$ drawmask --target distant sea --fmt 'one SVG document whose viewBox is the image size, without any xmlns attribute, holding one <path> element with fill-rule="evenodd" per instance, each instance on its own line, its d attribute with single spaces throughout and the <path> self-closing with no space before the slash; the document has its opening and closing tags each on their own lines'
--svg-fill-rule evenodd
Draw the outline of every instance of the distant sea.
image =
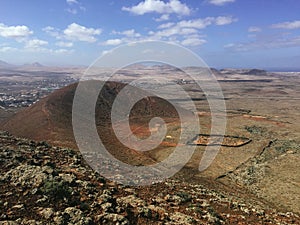
<svg viewBox="0 0 300 225">
<path fill-rule="evenodd" d="M 265 70 L 269 72 L 300 72 L 300 68 L 262 68 Z"/>
</svg>

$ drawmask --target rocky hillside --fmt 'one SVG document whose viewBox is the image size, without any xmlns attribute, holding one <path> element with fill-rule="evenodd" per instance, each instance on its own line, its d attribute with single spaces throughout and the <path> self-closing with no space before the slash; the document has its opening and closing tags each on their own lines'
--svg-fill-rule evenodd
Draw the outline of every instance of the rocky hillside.
<svg viewBox="0 0 300 225">
<path fill-rule="evenodd" d="M 67 148 L 53 147 L 45 142 L 36 142 L 14 137 L 6 132 L 0 132 L 0 161 L 1 175 L 0 180 L 1 184 L 0 193 L 0 224 L 91 224 L 220 224 L 300 224 L 300 217 L 292 213 L 280 213 L 273 209 L 267 208 L 265 204 L 261 202 L 250 201 L 232 193 L 212 190 L 203 184 L 193 184 L 183 182 L 174 178 L 161 183 L 146 187 L 128 187 L 112 183 L 90 169 L 80 155 L 76 151 Z"/>
</svg>

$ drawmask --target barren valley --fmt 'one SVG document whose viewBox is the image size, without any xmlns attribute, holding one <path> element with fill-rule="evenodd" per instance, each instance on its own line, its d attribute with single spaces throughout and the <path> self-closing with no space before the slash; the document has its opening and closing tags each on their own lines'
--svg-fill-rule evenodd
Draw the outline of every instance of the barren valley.
<svg viewBox="0 0 300 225">
<path fill-rule="evenodd" d="M 300 72 L 269 72 L 253 69 L 232 69 L 212 70 L 222 89 L 227 109 L 219 114 L 227 119 L 225 137 L 220 144 L 216 137 L 210 136 L 211 122 L 210 108 L 204 93 L 192 80 L 188 80 L 182 70 L 157 66 L 138 66 L 118 71 L 102 93 L 97 102 L 100 111 L 96 111 L 98 132 L 114 156 L 123 161 L 133 165 L 147 165 L 160 162 L 171 154 L 175 147 L 181 131 L 176 113 L 162 100 L 154 97 L 139 102 L 131 112 L 131 128 L 136 136 L 144 138 L 150 135 L 148 124 L 150 117 L 159 116 L 167 122 L 167 133 L 162 143 L 156 148 L 148 152 L 137 153 L 123 146 L 115 137 L 110 124 L 103 120 L 110 119 L 109 113 L 113 100 L 126 83 L 143 76 L 166 76 L 185 90 L 192 98 L 197 110 L 196 114 L 200 122 L 199 139 L 194 139 L 195 151 L 188 163 L 173 178 L 162 183 L 147 187 L 130 188 L 111 182 L 92 172 L 83 159 L 77 165 L 76 160 L 81 157 L 74 138 L 71 121 L 72 115 L 72 103 L 76 85 L 82 69 L 65 69 L 63 73 L 57 74 L 57 68 L 35 68 L 34 73 L 29 69 L 25 72 L 27 85 L 39 92 L 45 86 L 35 86 L 35 82 L 52 78 L 46 75 L 52 71 L 58 84 L 54 87 L 64 88 L 58 90 L 54 89 L 37 99 L 34 104 L 24 107 L 12 107 L 3 103 L 0 109 L 1 139 L 1 193 L 1 221 L 21 220 L 51 221 L 57 224 L 64 224 L 63 220 L 67 221 L 76 220 L 76 213 L 87 220 L 79 224 L 107 223 L 116 224 L 166 224 L 176 224 L 176 220 L 183 220 L 178 224 L 300 224 L 300 203 L 300 103 Z M 59 205 L 55 205 L 46 186 L 47 179 L 54 179 L 56 169 L 59 177 L 81 196 L 71 204 L 73 194 L 63 197 Z M 212 164 L 206 170 L 199 172 L 198 167 L 206 147 L 210 143 L 221 145 L 220 150 Z M 0 76 L 0 90 L 4 91 L 12 87 L 8 81 L 15 83 L 15 92 L 20 93 L 25 81 L 10 74 L 21 74 L 14 69 L 9 69 L 11 73 Z M 184 104 L 185 99 L 176 99 L 177 93 L 172 91 L 173 85 L 165 82 L 164 87 L 175 100 Z M 35 185 L 38 192 L 29 191 L 26 183 L 37 179 L 40 183 Z M 100 69 L 89 76 L 105 77 L 111 70 Z M 183 68 L 188 73 L 201 74 L 201 68 Z M 103 193 L 101 196 L 87 194 L 96 190 Z M 25 174 L 17 178 L 20 168 L 24 168 Z M 239 203 L 238 209 L 230 205 L 230 201 Z M 80 173 L 90 174 L 86 181 L 79 181 L 85 176 Z M 62 160 L 51 158 L 56 154 L 60 155 Z M 34 170 L 41 174 L 39 178 L 35 177 Z M 109 195 L 111 199 L 105 200 L 103 195 Z M 37 79 L 35 74 L 46 74 Z M 49 172 L 52 163 L 57 165 Z M 142 199 L 144 193 L 150 199 Z M 213 199 L 204 195 L 216 195 Z M 42 158 L 35 158 L 37 154 L 41 154 Z M 88 190 L 92 184 L 95 190 Z M 48 198 L 42 202 L 43 195 Z M 12 189 L 13 185 L 17 185 L 16 190 Z M 48 201 L 50 208 L 45 208 Z M 74 159 L 66 159 L 71 155 Z M 46 213 L 49 218 L 45 219 Z M 29 212 L 27 217 L 25 211 Z"/>
</svg>

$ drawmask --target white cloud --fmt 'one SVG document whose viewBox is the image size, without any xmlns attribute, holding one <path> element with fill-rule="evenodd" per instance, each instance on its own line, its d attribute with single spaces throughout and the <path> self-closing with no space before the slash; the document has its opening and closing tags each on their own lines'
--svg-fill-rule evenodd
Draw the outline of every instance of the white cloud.
<svg viewBox="0 0 300 225">
<path fill-rule="evenodd" d="M 225 48 L 232 51 L 249 51 L 259 49 L 259 50 L 266 49 L 275 49 L 279 48 L 296 47 L 300 46 L 300 36 L 289 37 L 282 34 L 281 36 L 273 38 L 273 39 L 268 38 L 258 39 L 254 41 L 247 42 L 241 43 L 231 43 L 224 46 L 224 48 Z"/>
<path fill-rule="evenodd" d="M 257 32 L 261 32 L 261 28 L 254 26 L 252 26 L 248 28 L 248 32 L 253 33 Z"/>
<path fill-rule="evenodd" d="M 110 39 L 108 40 L 101 44 L 106 45 L 120 45 L 123 41 L 120 39 Z"/>
<path fill-rule="evenodd" d="M 75 15 L 79 12 L 77 11 L 86 11 L 86 8 L 82 6 L 82 5 L 79 1 L 75 0 L 66 0 L 66 1 L 70 8 L 67 8 L 66 11 L 74 15 Z"/>
<path fill-rule="evenodd" d="M 51 52 L 59 54 L 70 54 L 74 52 L 73 50 L 63 49 L 57 49 L 53 50 L 50 50 Z"/>
<path fill-rule="evenodd" d="M 168 22 L 170 23 L 165 23 L 158 26 L 158 29 L 165 29 L 170 27 L 174 25 L 174 23 L 172 22 Z"/>
<path fill-rule="evenodd" d="M 182 28 L 180 32 L 180 35 L 186 35 L 198 33 L 198 30 L 193 28 Z"/>
<path fill-rule="evenodd" d="M 66 0 L 67 4 L 71 4 L 69 5 L 73 4 L 77 4 L 80 3 L 76 0 Z"/>
<path fill-rule="evenodd" d="M 115 35 L 122 35 L 128 38 L 136 38 L 141 37 L 141 34 L 137 32 L 133 29 L 128 29 L 130 30 L 118 31 L 112 31 L 112 34 Z"/>
<path fill-rule="evenodd" d="M 67 42 L 59 41 L 61 42 L 58 42 L 57 41 L 56 46 L 63 47 L 67 47 L 68 48 L 73 47 L 73 43 L 71 42 Z"/>
<path fill-rule="evenodd" d="M 191 10 L 186 4 L 182 3 L 178 0 L 170 0 L 166 2 L 159 0 L 145 0 L 134 6 L 130 7 L 122 7 L 122 11 L 127 11 L 137 15 L 143 15 L 147 13 L 152 13 L 169 14 L 174 13 L 180 15 L 189 15 L 191 12 Z"/>
<path fill-rule="evenodd" d="M 48 34 L 58 39 L 62 39 L 63 37 L 63 36 L 58 29 L 55 28 L 50 26 L 48 26 L 42 29 L 42 30 Z"/>
<path fill-rule="evenodd" d="M 168 23 L 162 24 L 158 27 L 159 31 L 155 32 L 151 31 L 148 34 L 153 35 L 165 37 L 169 37 L 173 35 L 184 35 L 192 33 L 197 33 L 197 30 L 203 29 L 211 25 L 226 25 L 234 22 L 238 20 L 230 16 L 221 16 L 219 17 L 209 17 L 190 20 L 182 20 L 175 24 L 173 23 Z"/>
<path fill-rule="evenodd" d="M 11 52 L 16 51 L 19 49 L 7 46 L 3 46 L 5 47 L 0 47 L 0 52 Z"/>
<path fill-rule="evenodd" d="M 221 26 L 230 24 L 238 20 L 230 16 L 221 16 L 217 17 L 211 17 L 201 18 L 189 20 L 182 20 L 176 23 L 171 22 L 162 24 L 158 26 L 156 31 L 148 31 L 148 40 L 161 40 L 172 41 L 180 43 L 187 46 L 198 46 L 207 42 L 203 38 L 203 34 L 201 34 L 201 30 L 207 28 L 205 27 L 216 25 L 216 26 Z"/>
<path fill-rule="evenodd" d="M 47 48 L 47 47 L 49 43 L 47 41 L 34 38 L 36 39 L 23 39 L 22 42 L 24 43 L 24 47 L 22 48 L 18 48 L 7 46 L 7 44 L 6 43 L 2 44 L 0 44 L 0 52 L 5 53 L 11 52 L 26 53 L 47 53 L 54 54 L 52 53 L 58 54 L 69 53 L 67 54 L 74 52 L 74 50 L 70 49 L 62 49 L 64 48 L 59 49 L 55 49 Z"/>
<path fill-rule="evenodd" d="M 103 50 L 101 54 L 103 57 L 103 55 L 110 54 L 111 50 Z"/>
<path fill-rule="evenodd" d="M 33 31 L 31 31 L 28 27 L 23 25 L 13 26 L 8 26 L 2 23 L 0 23 L 0 36 L 7 38 L 12 38 L 16 39 L 23 38 L 30 36 L 32 33 L 33 35 Z"/>
<path fill-rule="evenodd" d="M 192 28 L 201 29 L 205 28 L 210 25 L 214 22 L 215 18 L 211 17 L 207 17 L 203 19 L 186 20 L 183 20 L 177 23 L 177 26 L 181 27 L 185 27 Z"/>
<path fill-rule="evenodd" d="M 177 23 L 177 26 L 182 27 L 186 27 L 199 29 L 203 29 L 210 25 L 212 25 L 214 24 L 219 26 L 226 25 L 230 24 L 237 21 L 237 19 L 232 17 L 233 16 L 220 16 L 218 17 L 207 17 L 203 19 L 185 20 L 183 20 Z"/>
<path fill-rule="evenodd" d="M 213 24 L 220 26 L 223 25 L 227 25 L 237 21 L 238 20 L 234 18 L 231 16 L 221 16 L 217 17 L 207 17 L 203 19 L 185 20 L 183 20 L 177 23 L 177 26 L 182 27 L 190 28 L 203 29 L 210 25 L 214 25 Z"/>
<path fill-rule="evenodd" d="M 56 29 L 54 27 L 48 26 L 46 28 L 45 26 L 42 30 L 48 33 L 49 32 L 50 33 L 54 31 Z"/>
<path fill-rule="evenodd" d="M 233 51 L 241 52 L 246 51 L 250 51 L 252 47 L 250 46 L 253 44 L 247 43 L 230 43 L 223 46 L 225 47 L 223 48 Z"/>
<path fill-rule="evenodd" d="M 151 31 L 147 34 L 151 35 L 151 39 L 159 40 L 160 39 L 166 37 L 176 36 L 181 35 L 186 36 L 184 35 L 197 34 L 198 32 L 198 30 L 193 28 L 186 28 L 177 26 L 173 26 L 175 27 L 172 27 L 155 32 Z"/>
<path fill-rule="evenodd" d="M 236 1 L 234 0 L 209 0 L 208 2 L 211 4 L 218 6 L 222 6 L 228 3 L 232 3 Z"/>
<path fill-rule="evenodd" d="M 170 15 L 168 14 L 164 14 L 162 15 L 158 18 L 153 19 L 157 22 L 166 21 L 170 19 Z"/>
<path fill-rule="evenodd" d="M 138 33 L 134 31 L 136 30 L 133 29 L 129 29 L 131 30 L 126 30 L 120 33 L 121 34 L 122 34 L 128 37 L 138 37 L 142 36 Z"/>
<path fill-rule="evenodd" d="M 140 40 L 140 38 L 143 36 L 139 33 L 138 33 L 133 29 L 128 29 L 130 30 L 118 31 L 113 30 L 111 33 L 113 35 L 115 35 L 120 36 L 114 39 L 109 39 L 104 42 L 103 42 L 99 44 L 106 45 L 119 45 L 123 43 L 128 43 Z"/>
<path fill-rule="evenodd" d="M 149 34 L 150 35 L 157 37 L 157 39 L 160 39 L 162 37 L 169 37 L 173 35 L 179 34 L 180 32 L 180 28 L 176 26 L 173 27 L 161 30 L 156 32 L 150 31 Z"/>
<path fill-rule="evenodd" d="M 77 24 L 75 23 L 71 23 L 63 32 L 64 34 L 66 39 L 76 41 L 81 41 L 88 42 L 93 43 L 91 42 L 96 42 L 97 40 L 95 36 L 98 35 L 100 35 L 102 31 L 101 29 L 88 28 Z"/>
<path fill-rule="evenodd" d="M 220 26 L 225 25 L 227 25 L 237 21 L 237 19 L 230 16 L 220 16 L 215 19 L 215 24 Z"/>
<path fill-rule="evenodd" d="M 81 41 L 88 42 L 93 43 L 91 42 L 96 42 L 97 40 L 96 36 L 101 34 L 102 30 L 100 29 L 88 28 L 75 23 L 71 23 L 65 30 L 62 31 L 56 28 L 49 26 L 43 28 L 43 31 L 59 40 L 69 40 L 69 41 L 59 42 L 55 44 L 61 47 L 72 47 L 73 43 L 69 42 L 71 40 L 72 41 Z"/>
<path fill-rule="evenodd" d="M 206 41 L 206 40 L 195 37 L 189 37 L 191 38 L 187 38 L 181 42 L 182 45 L 189 46 L 199 46 L 207 42 Z"/>
<path fill-rule="evenodd" d="M 48 42 L 43 40 L 37 39 L 33 39 L 28 41 L 27 40 L 25 47 L 26 48 L 35 49 L 40 48 L 46 45 L 48 45 Z"/>
<path fill-rule="evenodd" d="M 286 22 L 280 23 L 271 25 L 272 28 L 287 29 L 299 29 L 300 27 L 300 20 L 294 20 L 296 21 Z"/>
</svg>

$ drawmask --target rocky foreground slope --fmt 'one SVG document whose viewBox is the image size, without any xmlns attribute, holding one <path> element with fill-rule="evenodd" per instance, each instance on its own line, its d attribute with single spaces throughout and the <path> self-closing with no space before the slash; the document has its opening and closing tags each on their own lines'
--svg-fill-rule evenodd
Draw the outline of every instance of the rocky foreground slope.
<svg viewBox="0 0 300 225">
<path fill-rule="evenodd" d="M 0 224 L 82 224 L 202 224 L 300 224 L 300 217 L 292 213 L 281 213 L 266 207 L 263 203 L 250 201 L 229 193 L 214 191 L 200 184 L 190 184 L 174 179 L 169 179 L 162 183 L 146 187 L 128 187 L 112 183 L 91 170 L 77 152 L 68 148 L 53 147 L 45 142 L 35 142 L 14 137 L 6 132 L 0 132 L 0 161 L 1 175 L 0 180 L 1 184 L 0 193 Z"/>
</svg>

